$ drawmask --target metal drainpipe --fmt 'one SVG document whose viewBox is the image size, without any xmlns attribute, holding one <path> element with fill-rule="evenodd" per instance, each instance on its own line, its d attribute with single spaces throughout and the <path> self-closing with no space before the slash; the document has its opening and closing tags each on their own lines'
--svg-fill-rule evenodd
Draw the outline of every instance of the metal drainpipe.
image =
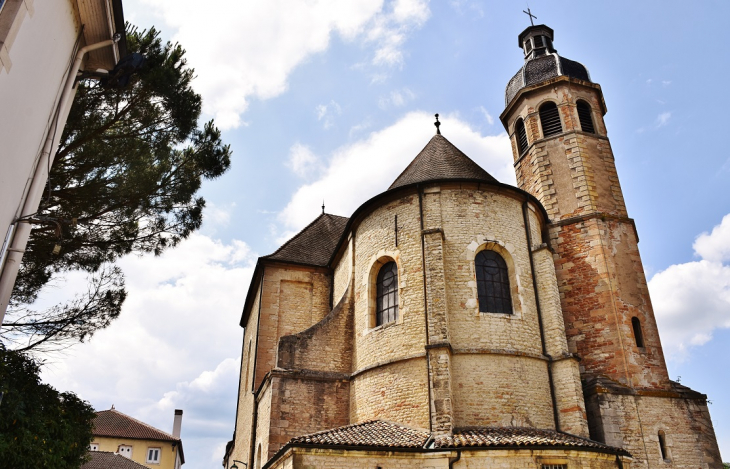
<svg viewBox="0 0 730 469">
<path fill-rule="evenodd" d="M 552 358 L 547 352 L 543 322 L 534 264 L 532 249 L 532 243 L 530 231 L 530 226 L 528 212 L 528 202 L 526 199 L 523 203 L 522 208 L 525 230 L 528 253 L 530 264 L 533 287 L 535 297 L 538 320 L 540 332 L 540 337 L 542 349 L 542 354 L 548 358 L 547 369 L 553 413 L 554 422 L 556 431 L 561 432 L 553 379 L 552 368 Z"/>
<path fill-rule="evenodd" d="M 461 451 L 457 451 L 457 455 L 456 458 L 453 459 L 449 458 L 449 469 L 453 469 L 453 465 L 461 459 Z"/>
<path fill-rule="evenodd" d="M 58 133 L 59 140 L 61 135 L 59 127 L 59 117 L 70 101 L 74 92 L 74 85 L 84 57 L 88 52 L 115 44 L 120 37 L 103 41 L 83 47 L 77 52 L 75 60 L 67 77 L 65 86 L 57 107 L 56 118 L 49 128 L 40 157 L 37 163 L 28 193 L 24 202 L 20 217 L 14 222 L 17 226 L 0 271 L 0 325 L 2 325 L 4 317 L 31 230 L 31 225 L 26 219 L 36 213 L 48 178 L 48 173 L 56 153 L 52 149 L 54 145 L 54 136 Z"/>
</svg>

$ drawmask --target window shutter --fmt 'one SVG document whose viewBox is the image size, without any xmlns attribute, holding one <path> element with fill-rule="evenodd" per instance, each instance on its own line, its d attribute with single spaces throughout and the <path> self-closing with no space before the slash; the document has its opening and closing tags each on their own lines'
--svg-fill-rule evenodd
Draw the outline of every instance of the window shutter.
<svg viewBox="0 0 730 469">
<path fill-rule="evenodd" d="M 521 155 L 527 148 L 528 144 L 524 122 L 522 119 L 519 119 L 515 126 L 515 130 L 518 149 L 518 153 Z"/>
<path fill-rule="evenodd" d="M 543 133 L 543 137 L 547 138 L 547 137 L 558 134 L 562 132 L 562 127 L 558 109 L 555 103 L 551 102 L 547 102 L 540 107 L 539 114 Z"/>
<path fill-rule="evenodd" d="M 577 108 L 581 129 L 585 132 L 591 133 L 595 133 L 592 117 L 591 107 L 584 101 L 577 101 Z"/>
</svg>

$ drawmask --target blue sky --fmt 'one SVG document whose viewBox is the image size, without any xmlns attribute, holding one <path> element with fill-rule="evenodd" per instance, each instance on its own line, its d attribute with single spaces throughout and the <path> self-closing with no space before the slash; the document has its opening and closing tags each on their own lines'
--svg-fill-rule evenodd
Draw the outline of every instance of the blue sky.
<svg viewBox="0 0 730 469">
<path fill-rule="evenodd" d="M 223 446 L 233 431 L 241 335 L 238 320 L 256 256 L 268 254 L 317 215 L 323 199 L 330 213 L 347 216 L 367 198 L 384 190 L 433 135 L 433 113 L 441 113 L 443 134 L 502 182 L 514 183 L 508 139 L 498 118 L 504 107 L 504 87 L 523 61 L 516 37 L 529 23 L 520 2 L 396 0 L 265 1 L 124 0 L 125 18 L 141 27 L 157 26 L 166 38 L 181 42 L 197 75 L 194 87 L 203 95 L 205 119 L 215 118 L 233 152 L 233 167 L 223 178 L 205 184 L 201 191 L 208 202 L 203 230 L 163 257 L 132 257 L 122 260 L 130 293 L 120 320 L 88 341 L 53 359 L 43 376 L 58 388 L 75 390 L 100 410 L 111 406 L 170 432 L 174 408 L 184 408 L 183 433 L 188 467 L 219 467 Z M 602 85 L 608 110 L 605 119 L 629 213 L 636 221 L 642 254 L 671 377 L 707 395 L 722 453 L 730 459 L 730 400 L 725 362 L 730 353 L 730 222 L 730 196 L 730 157 L 723 141 L 730 98 L 724 82 L 729 72 L 724 23 L 730 14 L 728 2 L 630 1 L 597 2 L 532 0 L 530 6 L 538 21 L 555 29 L 555 46 L 561 55 L 586 64 L 594 81 Z M 83 278 L 70 276 L 64 288 L 47 293 L 46 301 L 83 286 Z"/>
</svg>

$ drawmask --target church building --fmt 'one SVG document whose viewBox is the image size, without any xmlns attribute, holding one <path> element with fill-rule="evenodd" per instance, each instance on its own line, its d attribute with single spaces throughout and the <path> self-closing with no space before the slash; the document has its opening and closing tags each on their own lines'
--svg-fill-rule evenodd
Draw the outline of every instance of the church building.
<svg viewBox="0 0 730 469">
<path fill-rule="evenodd" d="M 517 38 L 526 62 L 508 83 L 501 121 L 511 138 L 518 188 L 498 181 L 443 136 L 436 121 L 436 134 L 385 191 L 362 204 L 349 218 L 324 213 L 272 254 L 258 259 L 239 324 L 245 328 L 235 430 L 223 463 L 225 469 L 300 468 L 534 468 L 538 469 L 617 468 L 723 468 L 705 396 L 669 379 L 638 248 L 637 228 L 627 213 L 603 116 L 607 113 L 602 93 L 584 65 L 560 56 L 553 46 L 553 30 L 545 25 L 527 27 Z"/>
</svg>

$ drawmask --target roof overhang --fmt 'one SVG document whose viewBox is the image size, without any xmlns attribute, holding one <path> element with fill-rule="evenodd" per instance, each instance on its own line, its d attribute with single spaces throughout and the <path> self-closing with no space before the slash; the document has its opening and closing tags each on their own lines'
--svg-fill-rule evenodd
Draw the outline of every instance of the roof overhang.
<svg viewBox="0 0 730 469">
<path fill-rule="evenodd" d="M 120 40 L 111 47 L 106 47 L 89 52 L 84 69 L 91 71 L 99 69 L 111 70 L 121 58 L 127 55 L 125 25 L 122 3 L 122 0 L 75 0 L 76 5 L 82 30 L 83 45 L 90 45 L 110 39 L 117 33 L 121 34 Z"/>
</svg>

